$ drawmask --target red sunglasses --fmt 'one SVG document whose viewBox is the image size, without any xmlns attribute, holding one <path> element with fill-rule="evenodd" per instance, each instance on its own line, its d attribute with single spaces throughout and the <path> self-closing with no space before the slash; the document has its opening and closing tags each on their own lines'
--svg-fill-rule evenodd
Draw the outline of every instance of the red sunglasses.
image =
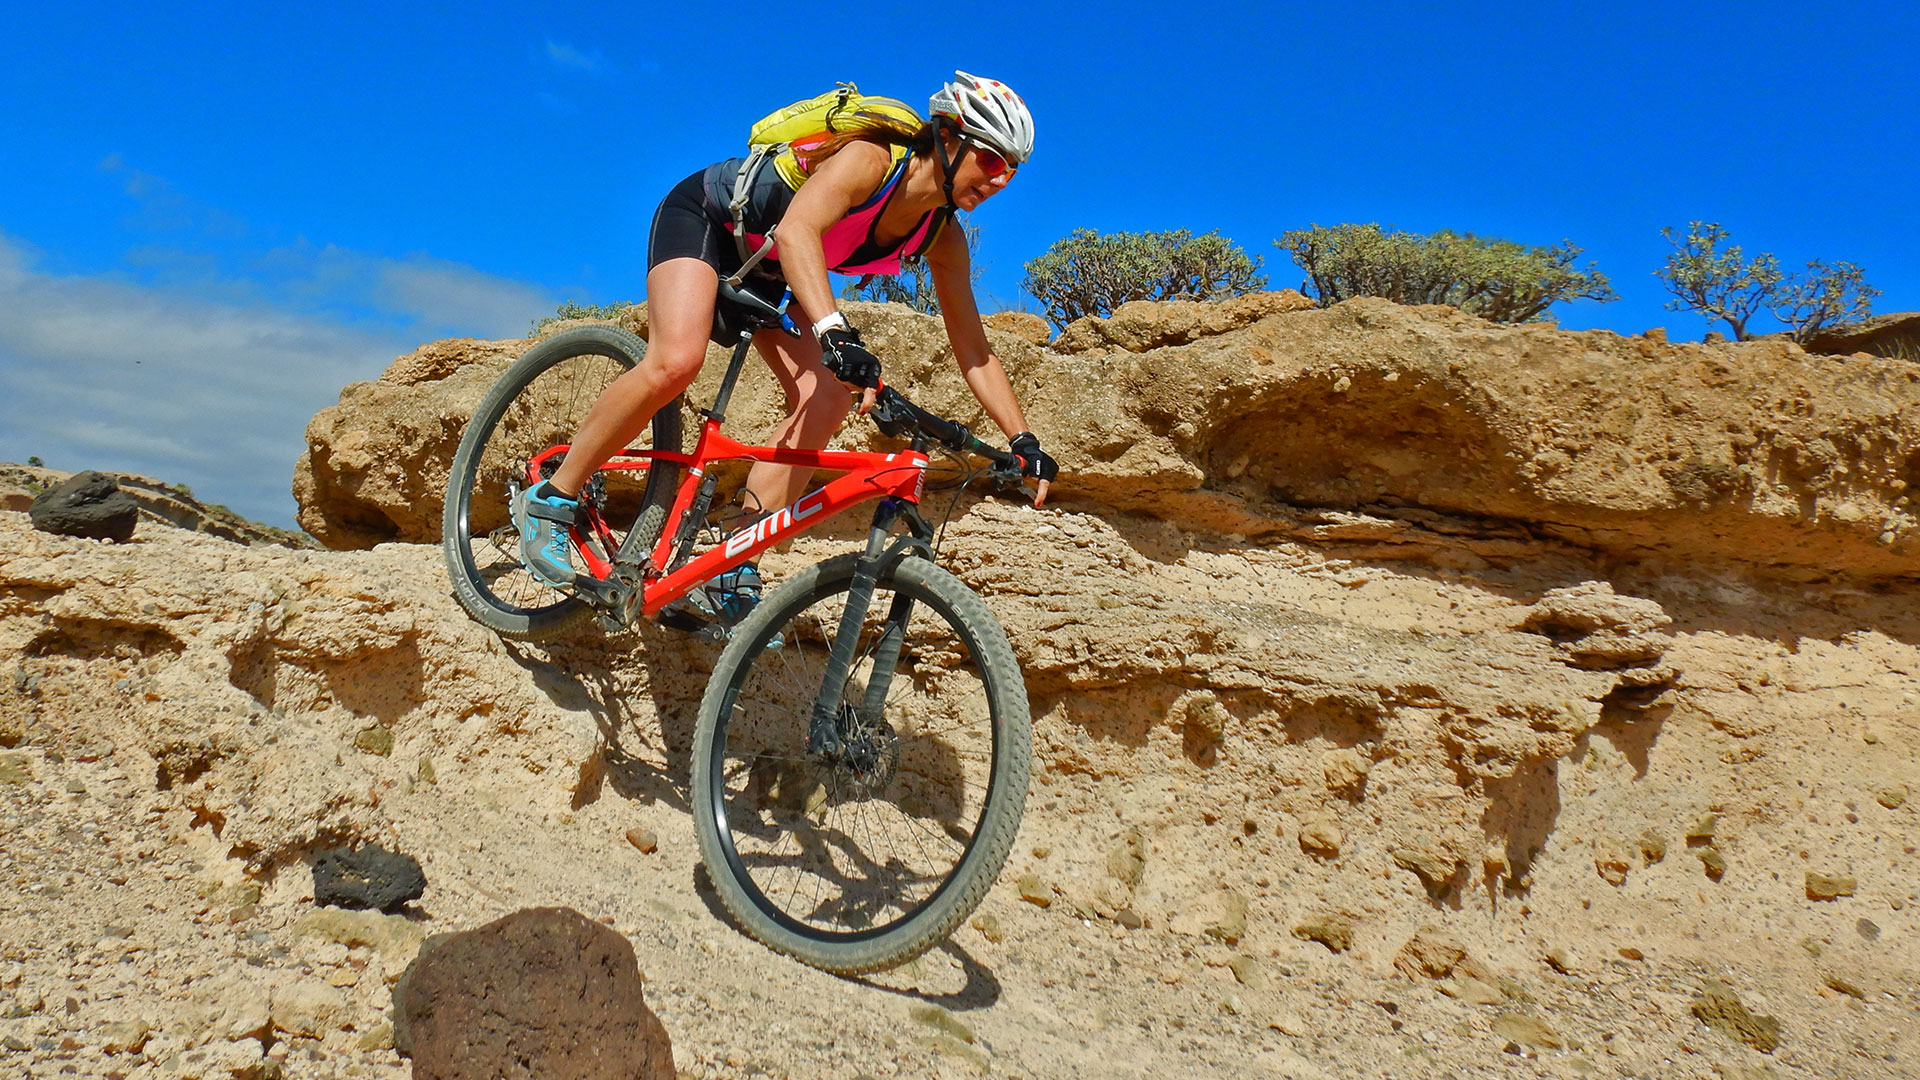
<svg viewBox="0 0 1920 1080">
<path fill-rule="evenodd" d="M 1010 178 L 1018 170 L 1000 152 L 979 142 L 968 140 L 968 144 L 972 147 L 976 156 L 976 160 L 985 176 L 989 178 L 997 177 L 1004 173 Z"/>
</svg>

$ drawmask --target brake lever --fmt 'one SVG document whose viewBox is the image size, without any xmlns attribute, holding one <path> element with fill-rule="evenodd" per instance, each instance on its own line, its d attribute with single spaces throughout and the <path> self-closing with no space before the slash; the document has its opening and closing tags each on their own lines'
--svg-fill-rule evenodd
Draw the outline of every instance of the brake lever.
<svg viewBox="0 0 1920 1080">
<path fill-rule="evenodd" d="M 883 383 L 879 393 L 874 396 L 873 407 L 867 411 L 867 417 L 881 433 L 891 439 L 911 439 L 916 429 L 913 419 L 898 403 L 903 399 Z"/>
<path fill-rule="evenodd" d="M 1016 462 L 1010 463 L 996 463 L 989 466 L 985 472 L 986 479 L 995 490 L 1011 490 L 1023 488 L 1024 473 L 1020 464 Z"/>
</svg>

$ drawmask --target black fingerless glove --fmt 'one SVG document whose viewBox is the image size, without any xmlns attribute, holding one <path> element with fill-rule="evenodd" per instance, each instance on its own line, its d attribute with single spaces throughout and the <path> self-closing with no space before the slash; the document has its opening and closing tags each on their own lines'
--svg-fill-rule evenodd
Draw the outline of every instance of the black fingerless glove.
<svg viewBox="0 0 1920 1080">
<path fill-rule="evenodd" d="M 826 367 L 842 382 L 865 389 L 878 389 L 881 383 L 881 365 L 877 358 L 862 345 L 858 333 L 851 328 L 834 327 L 821 332 L 822 359 Z"/>
<path fill-rule="evenodd" d="M 1050 482 L 1057 477 L 1058 467 L 1054 459 L 1043 450 L 1037 437 L 1031 432 L 1022 432 L 1010 441 L 1010 451 L 1022 459 L 1022 475 Z"/>
</svg>

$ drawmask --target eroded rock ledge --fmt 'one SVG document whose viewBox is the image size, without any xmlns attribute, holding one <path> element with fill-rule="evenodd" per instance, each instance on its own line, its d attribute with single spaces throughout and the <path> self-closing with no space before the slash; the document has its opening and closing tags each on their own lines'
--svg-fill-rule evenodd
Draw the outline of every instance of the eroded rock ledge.
<svg viewBox="0 0 1920 1080">
<path fill-rule="evenodd" d="M 1678 345 L 1654 338 L 1492 324 L 1444 307 L 1409 308 L 1370 298 L 1312 311 L 1297 294 L 1256 294 L 1227 304 L 1134 303 L 1107 319 L 1082 320 L 1045 345 L 1024 322 L 992 331 L 1028 414 L 1065 470 L 1055 497 L 1078 510 L 1149 515 L 1194 533 L 1261 541 L 1311 530 L 1362 546 L 1498 563 L 1549 547 L 1612 560 L 1725 564 L 1787 579 L 1909 578 L 1920 574 L 1920 524 L 1911 490 L 1920 483 L 1920 367 L 1900 360 L 1810 354 L 1785 341 Z M 312 421 L 294 484 L 304 527 L 335 548 L 436 539 L 447 463 L 478 397 L 526 342 L 436 341 L 397 361 L 377 382 L 354 384 Z M 986 425 L 949 361 L 938 320 L 891 305 L 852 305 L 855 318 L 893 376 L 927 405 Z M 763 430 L 776 416 L 772 381 L 754 371 L 730 411 L 739 433 Z M 881 445 L 869 425 L 848 425 L 842 445 Z M 691 396 L 704 403 L 723 365 L 712 363 Z M 644 309 L 627 317 L 643 330 Z"/>
</svg>

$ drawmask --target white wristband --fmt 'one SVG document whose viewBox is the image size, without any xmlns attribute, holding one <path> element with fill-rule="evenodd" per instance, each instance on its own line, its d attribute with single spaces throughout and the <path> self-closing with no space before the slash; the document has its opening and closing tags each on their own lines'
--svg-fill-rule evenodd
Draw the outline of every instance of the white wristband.
<svg viewBox="0 0 1920 1080">
<path fill-rule="evenodd" d="M 816 339 L 826 331 L 832 329 L 849 329 L 849 325 L 843 314 L 836 311 L 831 313 L 817 321 L 811 326 Z"/>
</svg>

